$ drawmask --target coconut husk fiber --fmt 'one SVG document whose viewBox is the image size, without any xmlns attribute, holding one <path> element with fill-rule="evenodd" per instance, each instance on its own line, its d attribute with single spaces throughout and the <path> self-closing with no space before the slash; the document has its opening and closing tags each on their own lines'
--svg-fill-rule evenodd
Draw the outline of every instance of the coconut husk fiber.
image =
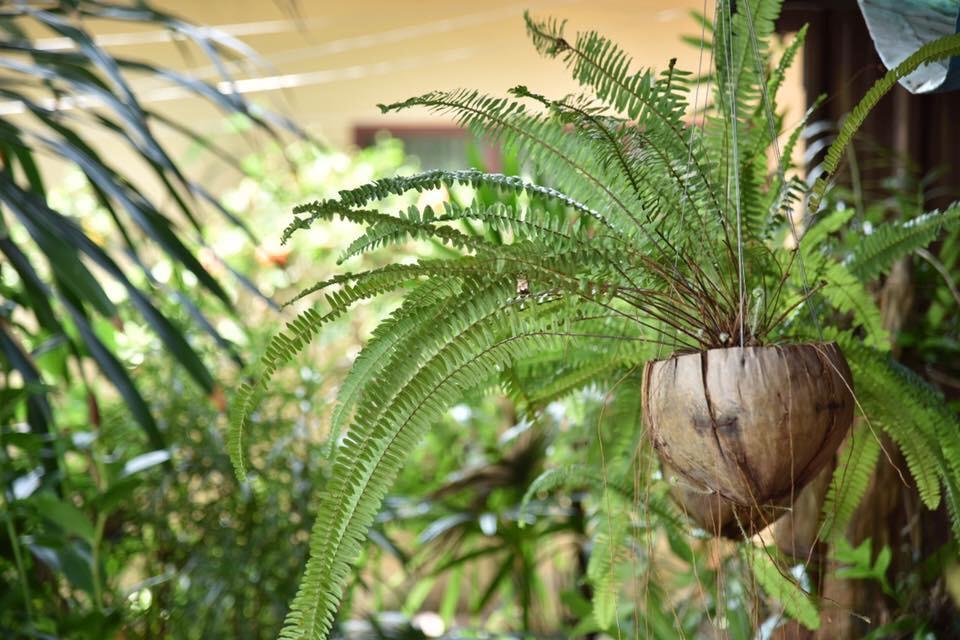
<svg viewBox="0 0 960 640">
<path fill-rule="evenodd" d="M 646 363 L 643 379 L 644 423 L 668 473 L 676 476 L 674 495 L 685 512 L 700 526 L 714 535 L 738 537 L 755 533 L 784 514 L 801 489 L 818 474 L 835 453 L 852 422 L 854 411 L 851 373 L 842 353 L 836 343 L 811 343 L 795 345 L 714 349 Z"/>
</svg>

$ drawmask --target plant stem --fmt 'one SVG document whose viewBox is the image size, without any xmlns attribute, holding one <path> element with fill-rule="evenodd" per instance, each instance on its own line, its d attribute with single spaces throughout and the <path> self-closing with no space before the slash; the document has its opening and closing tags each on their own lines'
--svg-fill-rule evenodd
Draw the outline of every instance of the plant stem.
<svg viewBox="0 0 960 640">
<path fill-rule="evenodd" d="M 94 600 L 98 609 L 102 610 L 104 606 L 103 599 L 103 589 L 101 583 L 102 576 L 100 570 L 100 551 L 107 514 L 101 511 L 97 515 L 95 526 L 95 536 L 92 545 L 92 571 L 94 594 Z"/>
<path fill-rule="evenodd" d="M 0 512 L 3 516 L 6 532 L 10 540 L 22 593 L 28 625 L 33 626 L 33 620 L 30 593 L 19 542 L 15 527 L 10 514 L 9 503 L 5 492 L 0 491 Z M 2 441 L 2 432 L 0 432 L 0 461 L 5 463 L 7 458 L 5 446 Z"/>
<path fill-rule="evenodd" d="M 21 553 L 18 537 L 12 520 L 9 514 L 8 504 L 4 495 L 2 502 L 2 509 L 3 517 L 7 534 L 10 539 L 19 580 L 28 624 L 32 627 L 33 622 L 31 602 L 29 587 Z"/>
<path fill-rule="evenodd" d="M 935 257 L 932 253 L 925 249 L 921 248 L 915 251 L 915 253 L 929 263 L 940 274 L 957 304 L 960 306 L 960 291 L 946 266 Z"/>
<path fill-rule="evenodd" d="M 100 569 L 101 561 L 101 548 L 106 520 L 108 513 L 102 510 L 98 510 L 95 525 L 94 538 L 92 542 L 92 577 L 94 593 L 94 601 L 98 610 L 104 609 L 102 577 Z M 102 462 L 103 458 L 100 448 L 99 431 L 99 425 L 96 423 L 97 436 L 92 445 L 90 450 L 91 472 L 95 486 L 101 495 L 108 489 L 107 473 Z M 90 386 L 84 377 L 84 384 L 87 388 L 89 393 Z"/>
</svg>

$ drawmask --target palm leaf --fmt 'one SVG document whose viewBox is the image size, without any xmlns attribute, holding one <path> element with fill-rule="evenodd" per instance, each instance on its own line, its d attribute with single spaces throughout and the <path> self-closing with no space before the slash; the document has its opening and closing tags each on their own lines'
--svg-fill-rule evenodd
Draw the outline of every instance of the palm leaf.
<svg viewBox="0 0 960 640">
<path fill-rule="evenodd" d="M 156 121 L 212 145 L 185 127 L 146 110 L 128 78 L 131 74 L 152 76 L 176 84 L 190 94 L 211 102 L 228 114 L 243 114 L 267 136 L 276 136 L 279 126 L 299 135 L 299 130 L 285 119 L 253 108 L 239 93 L 222 93 L 217 87 L 174 70 L 110 55 L 86 29 L 83 19 L 99 19 L 159 25 L 193 41 L 221 71 L 223 79 L 229 79 L 227 57 L 240 62 L 254 53 L 240 42 L 214 30 L 202 29 L 142 4 L 136 7 L 92 0 L 38 4 L 25 3 L 4 7 L 0 66 L 6 71 L 0 97 L 24 107 L 25 117 L 0 117 L 0 147 L 3 151 L 0 197 L 8 214 L 28 231 L 29 241 L 24 244 L 5 234 L 2 250 L 20 276 L 22 293 L 15 298 L 43 329 L 71 342 L 71 354 L 91 358 L 124 398 L 132 414 L 156 447 L 163 447 L 163 437 L 134 381 L 91 329 L 91 313 L 114 320 L 122 311 L 110 300 L 91 268 L 91 263 L 125 289 L 135 313 L 143 317 L 171 356 L 206 393 L 215 390 L 214 377 L 186 336 L 186 330 L 163 312 L 157 292 L 181 299 L 189 317 L 217 344 L 239 360 L 231 346 L 219 335 L 185 291 L 140 286 L 123 271 L 118 260 L 124 253 L 142 270 L 148 283 L 153 281 L 143 257 L 151 246 L 188 272 L 232 314 L 232 299 L 226 288 L 195 257 L 197 244 L 187 238 L 190 232 L 202 242 L 201 210 L 210 204 L 253 237 L 237 218 L 218 205 L 212 195 L 190 180 L 152 130 Z M 40 155 L 68 161 L 81 170 L 95 199 L 112 218 L 123 249 L 95 242 L 64 211 L 56 211 L 48 204 Z M 104 136 L 135 152 L 162 187 L 164 194 L 191 226 L 188 232 L 178 228 L 168 207 L 149 196 L 126 166 L 117 166 L 99 152 L 95 139 Z M 29 34 L 46 29 L 72 45 L 63 51 L 40 46 Z M 49 264 L 50 277 L 33 262 L 40 256 Z M 80 108 L 93 102 L 97 109 Z M 2 229 L 11 220 L 0 219 Z"/>
</svg>

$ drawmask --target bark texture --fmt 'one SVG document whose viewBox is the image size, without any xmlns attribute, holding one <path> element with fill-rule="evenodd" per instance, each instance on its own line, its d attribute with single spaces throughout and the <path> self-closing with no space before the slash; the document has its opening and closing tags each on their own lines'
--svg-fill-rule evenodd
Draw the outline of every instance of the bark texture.
<svg viewBox="0 0 960 640">
<path fill-rule="evenodd" d="M 751 534 L 777 519 L 792 503 L 802 489 L 831 460 L 853 420 L 852 376 L 842 353 L 834 342 L 796 345 L 717 349 L 647 363 L 643 374 L 644 420 L 654 445 L 670 472 L 678 477 L 676 497 L 692 519 L 709 532 L 730 537 Z"/>
</svg>

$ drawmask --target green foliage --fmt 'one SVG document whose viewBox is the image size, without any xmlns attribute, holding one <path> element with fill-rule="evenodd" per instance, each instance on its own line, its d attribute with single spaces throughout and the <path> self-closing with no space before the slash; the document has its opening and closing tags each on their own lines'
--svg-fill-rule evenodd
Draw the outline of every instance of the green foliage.
<svg viewBox="0 0 960 640">
<path fill-rule="evenodd" d="M 846 261 L 841 261 L 824 249 L 827 238 L 847 224 L 854 212 L 850 209 L 823 216 L 801 239 L 801 250 L 803 258 L 804 275 L 797 273 L 794 277 L 795 286 L 803 287 L 803 279 L 808 278 L 822 283 L 820 291 L 823 297 L 836 311 L 852 315 L 851 326 L 862 329 L 870 346 L 883 349 L 889 342 L 889 337 L 883 328 L 881 313 L 870 292 L 863 286 L 864 282 L 857 278 Z M 891 258 L 896 259 L 895 254 L 888 254 Z"/>
<path fill-rule="evenodd" d="M 686 126 L 694 75 L 669 64 L 666 72 L 635 71 L 623 50 L 593 31 L 567 40 L 561 22 L 527 19 L 528 32 L 540 53 L 563 60 L 586 93 L 555 100 L 517 86 L 503 99 L 468 90 L 434 92 L 382 107 L 385 112 L 421 108 L 452 116 L 457 123 L 525 158 L 550 181 L 551 189 L 494 173 L 437 171 L 388 179 L 299 207 L 284 240 L 319 221 L 346 220 L 366 228 L 341 257 L 347 262 L 383 247 L 410 242 L 417 257 L 329 278 L 305 287 L 290 304 L 320 292 L 326 295 L 273 339 L 253 377 L 236 395 L 228 445 L 240 481 L 252 473 L 244 457 L 258 399 L 282 366 L 357 302 L 392 292 L 403 293 L 403 302 L 375 331 L 340 390 L 334 412 L 331 477 L 320 493 L 306 571 L 280 637 L 290 639 L 327 637 L 382 503 L 417 445 L 455 404 L 500 388 L 530 420 L 538 420 L 554 401 L 600 394 L 600 409 L 576 425 L 581 437 L 595 432 L 596 454 L 587 461 L 562 460 L 535 481 L 526 497 L 580 484 L 595 501 L 589 532 L 592 548 L 583 582 L 591 591 L 591 630 L 621 630 L 621 624 L 662 637 L 695 628 L 704 613 L 663 615 L 668 598 L 648 578 L 655 574 L 654 542 L 657 537 L 694 568 L 701 587 L 701 562 L 684 539 L 682 522 L 664 505 L 669 486 L 653 473 L 657 463 L 641 432 L 638 369 L 645 361 L 678 352 L 837 337 L 851 362 L 862 412 L 901 446 L 923 501 L 933 509 L 944 494 L 954 517 L 960 434 L 942 399 L 885 354 L 890 342 L 869 285 L 899 258 L 931 241 L 954 212 L 891 224 L 858 251 L 846 252 L 836 238 L 850 222 L 853 211 L 821 216 L 802 234 L 792 209 L 806 194 L 788 155 L 771 171 L 765 159 L 776 146 L 782 124 L 775 97 L 796 46 L 774 66 L 769 42 L 780 5 L 776 0 L 738 2 L 736 14 L 722 1 L 714 28 L 715 98 L 702 126 Z M 764 549 L 742 550 L 760 586 L 793 617 L 812 629 L 820 623 L 813 597 L 786 576 Z M 855 449 L 846 462 L 856 483 L 836 484 L 830 495 L 838 528 L 861 492 L 871 452 Z M 645 576 L 628 617 L 620 617 L 627 564 Z M 437 191 L 451 203 L 413 209 L 390 201 L 397 195 Z M 718 594 L 707 609 L 748 629 Z M 474 191 L 466 199 L 452 194 L 465 185 Z M 925 56 L 941 55 L 949 49 L 927 47 Z"/>
<path fill-rule="evenodd" d="M 8 372 L 0 385 L 0 568 L 0 637 L 56 637 L 97 640 L 105 638 L 274 638 L 279 631 L 308 552 L 309 520 L 302 516 L 312 508 L 314 490 L 323 483 L 328 470 L 322 445 L 310 436 L 319 426 L 321 402 L 344 363 L 307 352 L 264 398 L 259 423 L 270 431 L 273 445 L 256 452 L 267 467 L 243 484 L 236 484 L 223 440 L 226 417 L 217 401 L 208 397 L 126 298 L 113 303 L 124 322 L 122 329 L 100 319 L 92 320 L 93 329 L 149 403 L 149 411 L 163 431 L 166 445 L 158 449 L 132 418 L 125 398 L 91 376 L 92 368 L 66 369 L 72 355 L 65 342 L 43 342 L 29 354 L 12 351 L 34 362 L 55 419 L 51 434 L 37 433 L 25 422 L 35 397 L 32 386 L 19 386 Z M 254 227 L 263 227 L 282 209 L 323 189 L 349 188 L 368 178 L 407 170 L 401 148 L 393 140 L 349 158 L 305 143 L 265 147 L 263 154 L 244 159 L 246 178 L 223 200 Z M 243 232 L 216 216 L 203 224 L 212 248 L 240 272 L 249 274 L 255 290 L 276 295 L 289 291 L 289 277 L 278 261 L 295 271 L 325 278 L 337 252 L 349 244 L 351 229 L 329 235 L 330 247 L 257 247 L 235 240 Z M 190 309 L 181 298 L 165 295 L 170 288 L 193 292 L 172 258 L 160 256 L 152 269 L 163 292 L 152 303 L 175 326 L 190 326 L 198 310 L 226 339 L 253 350 L 263 350 L 277 315 L 253 289 L 236 292 L 248 329 L 215 298 L 198 296 Z M 82 177 L 68 173 L 61 186 L 49 188 L 48 198 L 54 207 L 82 215 L 94 198 Z M 191 344 L 206 367 L 218 373 L 218 384 L 235 384 L 237 369 L 230 356 L 213 341 L 199 339 Z M 326 334 L 323 350 L 342 354 L 354 347 L 356 327 Z M 97 240 L 109 248 L 116 239 L 108 228 Z M 361 313 L 352 318 L 359 328 L 371 320 Z M 88 227 L 100 230 L 102 219 L 91 217 Z M 369 309 L 370 317 L 386 315 L 378 309 Z"/>
<path fill-rule="evenodd" d="M 860 402 L 869 408 L 868 416 L 882 427 L 897 443 L 905 457 L 921 498 L 930 509 L 935 508 L 944 496 L 953 521 L 954 535 L 960 536 L 960 510 L 957 503 L 960 462 L 960 425 L 955 414 L 946 407 L 936 391 L 909 369 L 882 354 L 861 345 L 848 337 L 842 337 L 840 341 L 857 382 L 857 392 Z"/>
<path fill-rule="evenodd" d="M 320 449 L 296 434 L 297 421 L 278 416 L 269 423 L 280 445 L 268 458 L 274 464 L 243 492 L 233 480 L 230 462 L 223 450 L 219 412 L 167 358 L 155 357 L 137 370 L 140 388 L 151 396 L 153 413 L 167 426 L 172 449 L 156 450 L 129 419 L 122 401 L 106 400 L 100 403 L 101 423 L 97 428 L 85 422 L 87 399 L 80 388 L 57 401 L 65 434 L 54 443 L 68 462 L 61 484 L 70 491 L 62 496 L 41 485 L 42 440 L 4 424 L 0 439 L 4 456 L 0 462 L 6 487 L 0 548 L 0 627 L 5 637 L 65 637 L 82 639 L 164 637 L 188 639 L 213 637 L 268 638 L 277 634 L 289 600 L 295 594 L 298 569 L 306 559 L 308 523 L 290 514 L 308 509 L 313 488 L 323 479 L 316 466 L 302 463 Z M 284 407 L 296 400 L 296 392 L 274 394 L 269 401 Z M 311 391 L 321 379 L 303 382 Z"/>
<path fill-rule="evenodd" d="M 887 92 L 901 79 L 919 67 L 932 61 L 940 60 L 960 54 L 960 34 L 954 34 L 926 43 L 897 66 L 889 71 L 877 81 L 858 103 L 844 121 L 836 138 L 828 150 L 822 166 L 823 172 L 814 185 L 810 195 L 809 206 L 811 211 L 816 212 L 827 189 L 830 177 L 837 168 L 849 143 L 870 112 Z"/>
<path fill-rule="evenodd" d="M 626 509 L 613 507 L 608 494 L 603 495 L 604 512 L 597 525 L 597 532 L 593 540 L 593 546 L 587 571 L 587 575 L 593 587 L 593 614 L 599 629 L 609 630 L 615 626 L 619 602 L 620 580 L 620 570 L 629 557 L 624 544 L 629 517 L 629 513 Z"/>
<path fill-rule="evenodd" d="M 775 561 L 773 556 L 776 552 L 776 548 L 752 548 L 744 552 L 758 582 L 768 594 L 783 606 L 785 613 L 802 624 L 808 629 L 815 630 L 820 627 L 820 618 L 817 606 L 809 594 L 800 587 L 795 580 L 784 574 L 779 562 Z"/>
<path fill-rule="evenodd" d="M 849 266 L 850 271 L 861 281 L 868 282 L 886 273 L 895 262 L 921 248 L 928 246 L 937 238 L 944 227 L 954 228 L 960 215 L 960 207 L 953 207 L 942 212 L 934 211 L 903 221 L 880 225 L 874 232 L 864 237 L 857 247 Z"/>
<path fill-rule="evenodd" d="M 835 541 L 843 539 L 854 512 L 867 489 L 880 455 L 880 442 L 868 425 L 862 425 L 854 429 L 840 454 L 840 460 L 834 472 L 823 506 L 822 540 Z"/>
<path fill-rule="evenodd" d="M 832 552 L 835 560 L 845 565 L 837 569 L 837 575 L 844 578 L 874 580 L 880 583 L 885 593 L 892 595 L 894 592 L 887 579 L 886 574 L 892 560 L 892 553 L 889 547 L 884 547 L 878 554 L 875 561 L 872 556 L 872 540 L 868 538 L 855 548 L 845 539 L 839 539 Z"/>
<path fill-rule="evenodd" d="M 121 4 L 82 1 L 46 3 L 43 7 L 21 4 L 5 8 L 0 48 L 5 79 L 0 96 L 24 112 L 0 117 L 0 201 L 5 207 L 0 219 L 0 303 L 0 366 L 30 382 L 45 380 L 34 353 L 49 348 L 60 350 L 78 368 L 90 361 L 122 397 L 156 449 L 165 448 L 167 441 L 141 392 L 109 344 L 103 325 L 144 321 L 207 396 L 223 393 L 184 327 L 194 328 L 242 364 L 237 348 L 222 336 L 195 303 L 201 291 L 216 298 L 223 312 L 234 314 L 233 294 L 196 255 L 201 248 L 209 248 L 201 220 L 211 211 L 255 242 L 250 230 L 174 160 L 156 130 L 165 129 L 210 152 L 207 156 L 228 167 L 240 168 L 204 135 L 154 112 L 139 100 L 130 83 L 130 75 L 159 77 L 216 106 L 227 116 L 241 116 L 255 129 L 275 137 L 279 127 L 298 132 L 291 123 L 254 109 L 240 94 L 224 95 L 213 86 L 170 69 L 108 54 L 84 28 L 85 21 L 102 20 L 123 24 L 158 26 L 203 51 L 203 55 L 227 73 L 227 58 L 253 55 L 230 37 L 195 26 L 145 5 L 134 7 Z M 86 208 L 51 198 L 48 175 L 59 160 L 79 169 L 86 187 Z M 37 434 L 56 434 L 56 417 L 48 386 L 33 384 L 26 420 Z M 195 290 L 159 283 L 151 269 L 167 260 L 178 274 L 196 280 Z M 177 324 L 159 308 L 167 297 L 176 297 L 191 313 Z M 70 48 L 52 49 L 35 40 L 36 33 L 50 33 L 69 41 Z M 116 145 L 109 154 L 131 151 L 138 160 L 133 166 L 122 166 L 109 157 L 101 143 Z M 46 470 L 53 472 L 54 451 L 48 448 Z M 157 197 L 143 183 L 151 180 L 161 187 Z M 87 103 L 96 104 L 96 109 L 81 108 Z"/>
</svg>

